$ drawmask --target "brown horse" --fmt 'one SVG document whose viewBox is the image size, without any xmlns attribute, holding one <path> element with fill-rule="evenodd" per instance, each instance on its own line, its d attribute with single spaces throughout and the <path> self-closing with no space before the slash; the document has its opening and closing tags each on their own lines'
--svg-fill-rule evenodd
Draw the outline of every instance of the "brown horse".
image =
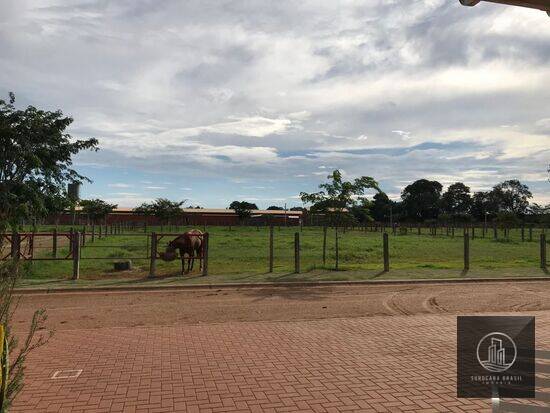
<svg viewBox="0 0 550 413">
<path fill-rule="evenodd" d="M 173 261 L 176 257 L 176 249 L 179 250 L 182 264 L 182 275 L 192 271 L 195 257 L 195 255 L 201 257 L 203 239 L 203 233 L 199 230 L 195 229 L 188 231 L 169 242 L 165 252 L 159 254 L 161 259 L 165 261 Z M 185 254 L 187 254 L 187 270 L 185 270 Z M 202 267 L 202 260 L 201 262 L 201 269 Z"/>
</svg>

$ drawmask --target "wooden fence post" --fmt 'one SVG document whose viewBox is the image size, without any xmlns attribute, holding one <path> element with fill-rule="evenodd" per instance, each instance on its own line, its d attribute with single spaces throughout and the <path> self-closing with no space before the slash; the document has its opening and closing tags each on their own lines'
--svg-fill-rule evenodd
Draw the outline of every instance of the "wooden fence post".
<svg viewBox="0 0 550 413">
<path fill-rule="evenodd" d="M 323 227 L 323 249 L 322 254 L 323 266 L 327 265 L 326 264 L 326 250 L 327 232 L 327 227 L 325 224 Z"/>
<path fill-rule="evenodd" d="M 73 240 L 74 231 L 72 227 L 71 227 L 69 231 L 69 253 L 71 253 L 72 255 L 74 245 L 73 244 L 72 240 Z"/>
<path fill-rule="evenodd" d="M 524 242 L 525 240 L 525 228 L 523 224 L 522 223 L 521 230 L 521 241 Z"/>
<path fill-rule="evenodd" d="M 11 246 L 11 258 L 14 260 L 19 260 L 20 256 L 21 242 L 20 234 L 18 232 L 14 232 L 12 233 Z"/>
<path fill-rule="evenodd" d="M 149 277 L 155 277 L 156 275 L 156 269 L 157 247 L 157 235 L 154 231 L 151 235 L 151 239 L 150 260 L 150 268 Z"/>
<path fill-rule="evenodd" d="M 529 241 L 532 242 L 533 240 L 533 225 L 530 225 L 529 230 Z"/>
<path fill-rule="evenodd" d="M 53 258 L 57 258 L 58 240 L 57 228 L 55 228 L 53 229 L 52 238 L 52 252 Z"/>
<path fill-rule="evenodd" d="M 540 266 L 542 269 L 546 269 L 546 236 L 543 232 L 540 236 Z"/>
<path fill-rule="evenodd" d="M 92 244 L 95 240 L 95 224 L 92 224 L 91 240 Z"/>
<path fill-rule="evenodd" d="M 335 269 L 338 270 L 339 268 L 339 242 L 338 231 L 338 227 L 335 227 Z"/>
<path fill-rule="evenodd" d="M 496 224 L 494 224 L 493 227 L 493 237 L 496 241 L 498 238 L 498 232 Z"/>
<path fill-rule="evenodd" d="M 72 233 L 71 241 L 72 245 L 73 270 L 73 275 L 72 279 L 76 281 L 79 277 L 80 263 L 80 232 L 76 231 Z"/>
<path fill-rule="evenodd" d="M 468 271 L 470 267 L 470 256 L 469 241 L 469 237 L 467 232 L 466 232 L 463 238 L 464 238 L 464 271 Z"/>
<path fill-rule="evenodd" d="M 203 235 L 203 245 L 204 243 L 202 254 L 203 252 L 202 267 L 202 276 L 207 276 L 208 274 L 208 267 L 209 247 L 209 234 L 210 233 L 206 232 Z"/>
<path fill-rule="evenodd" d="M 85 246 L 86 242 L 86 232 L 87 228 L 86 225 L 84 225 L 82 231 L 81 246 Z"/>
<path fill-rule="evenodd" d="M 390 268 L 389 259 L 389 238 L 387 233 L 383 233 L 383 258 L 384 272 L 388 272 Z"/>
<path fill-rule="evenodd" d="M 274 244 L 274 232 L 273 225 L 270 225 L 269 230 L 269 272 L 272 273 L 273 271 L 274 258 L 273 254 Z"/>
<path fill-rule="evenodd" d="M 300 233 L 296 231 L 295 236 L 295 240 L 294 244 L 295 250 L 295 273 L 300 273 Z"/>
</svg>

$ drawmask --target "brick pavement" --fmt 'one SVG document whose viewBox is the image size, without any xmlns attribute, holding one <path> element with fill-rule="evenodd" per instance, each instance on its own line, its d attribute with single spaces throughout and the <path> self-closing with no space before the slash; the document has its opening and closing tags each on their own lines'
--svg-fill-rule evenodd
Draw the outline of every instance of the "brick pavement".
<svg viewBox="0 0 550 413">
<path fill-rule="evenodd" d="M 489 411 L 488 401 L 459 399 L 455 397 L 456 315 L 416 315 L 412 316 L 391 316 L 282 322 L 235 322 L 157 327 L 111 328 L 59 331 L 48 345 L 36 351 L 29 360 L 26 387 L 16 401 L 13 412 L 170 412 L 174 411 L 233 412 L 257 411 L 288 412 L 308 411 L 323 412 L 361 411 L 384 412 L 476 412 Z M 550 348 L 550 312 L 537 312 L 537 342 L 539 348 Z M 51 379 L 53 372 L 63 369 L 83 369 L 82 375 L 75 379 Z"/>
</svg>

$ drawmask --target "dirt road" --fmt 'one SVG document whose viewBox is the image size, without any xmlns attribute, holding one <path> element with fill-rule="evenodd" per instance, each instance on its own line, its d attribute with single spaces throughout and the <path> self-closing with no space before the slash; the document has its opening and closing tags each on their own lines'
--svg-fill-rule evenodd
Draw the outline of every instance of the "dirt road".
<svg viewBox="0 0 550 413">
<path fill-rule="evenodd" d="M 220 323 L 230 321 L 283 321 L 319 319 L 341 317 L 361 317 L 377 315 L 447 314 L 507 311 L 530 311 L 550 309 L 550 282 L 506 282 L 471 284 L 421 284 L 340 286 L 320 287 L 297 287 L 196 289 L 173 291 L 95 292 L 27 294 L 22 296 L 16 318 L 17 324 L 25 324 L 30 319 L 32 312 L 39 307 L 45 308 L 49 316 L 49 327 L 59 330 L 110 327 L 154 326 L 205 323 Z"/>
</svg>

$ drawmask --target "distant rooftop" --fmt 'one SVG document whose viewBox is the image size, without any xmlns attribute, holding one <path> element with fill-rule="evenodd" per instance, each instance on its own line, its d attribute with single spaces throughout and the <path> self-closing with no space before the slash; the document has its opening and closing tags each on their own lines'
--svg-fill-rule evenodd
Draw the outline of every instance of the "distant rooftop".
<svg viewBox="0 0 550 413">
<path fill-rule="evenodd" d="M 235 211 L 232 209 L 225 209 L 221 208 L 217 209 L 207 208 L 203 209 L 189 208 L 182 208 L 183 213 L 192 214 L 208 214 L 213 215 L 217 214 L 220 215 L 235 214 Z M 286 212 L 283 210 L 251 210 L 251 214 L 254 215 L 302 215 L 302 211 L 293 211 L 287 210 Z M 130 213 L 134 213 L 133 208 L 121 207 L 114 210 L 113 212 L 119 214 Z M 78 207 L 75 209 L 79 210 L 82 208 Z"/>
</svg>

